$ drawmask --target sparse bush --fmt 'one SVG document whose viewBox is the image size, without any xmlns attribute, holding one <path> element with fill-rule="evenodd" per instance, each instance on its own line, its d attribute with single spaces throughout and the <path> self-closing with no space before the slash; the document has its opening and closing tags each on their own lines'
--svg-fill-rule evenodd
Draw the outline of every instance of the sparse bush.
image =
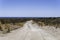
<svg viewBox="0 0 60 40">
<path fill-rule="evenodd" d="M 44 18 L 40 17 L 42 18 L 36 17 L 30 17 L 26 18 L 0 18 L 0 31 L 3 31 L 4 33 L 9 32 L 18 28 L 22 27 L 26 21 L 31 20 L 35 21 L 33 22 L 34 25 L 34 22 L 38 23 L 40 26 L 47 26 L 45 25 L 53 26 L 57 28 L 59 27 L 60 29 L 60 17 L 42 17 Z"/>
<path fill-rule="evenodd" d="M 20 22 L 22 23 L 15 23 L 15 25 L 19 26 L 23 26 L 24 23 Z"/>
<path fill-rule="evenodd" d="M 38 22 L 38 25 L 41 26 L 45 26 L 44 22 Z"/>
</svg>

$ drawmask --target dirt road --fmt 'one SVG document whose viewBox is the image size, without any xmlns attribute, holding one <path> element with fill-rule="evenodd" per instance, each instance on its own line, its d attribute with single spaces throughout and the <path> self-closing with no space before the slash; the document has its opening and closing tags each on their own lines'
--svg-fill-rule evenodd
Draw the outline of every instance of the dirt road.
<svg viewBox="0 0 60 40">
<path fill-rule="evenodd" d="M 50 34 L 44 30 L 39 28 L 37 24 L 33 24 L 29 21 L 27 22 L 26 22 L 22 28 L 15 30 L 10 33 L 6 34 L 6 36 L 2 37 L 0 37 L 0 40 L 58 40 L 56 37 Z"/>
</svg>

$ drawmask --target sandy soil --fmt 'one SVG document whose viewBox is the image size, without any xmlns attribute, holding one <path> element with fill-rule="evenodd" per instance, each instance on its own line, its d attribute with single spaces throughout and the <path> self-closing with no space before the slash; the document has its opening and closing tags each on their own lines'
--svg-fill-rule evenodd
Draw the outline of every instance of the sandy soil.
<svg viewBox="0 0 60 40">
<path fill-rule="evenodd" d="M 60 29 L 56 29 L 56 30 L 53 28 L 54 30 L 53 30 L 50 28 L 49 30 L 48 27 L 46 28 L 43 27 L 43 28 L 40 28 L 36 23 L 35 24 L 32 24 L 32 21 L 27 21 L 22 28 L 19 28 L 19 29 L 15 30 L 14 31 L 11 31 L 11 33 L 6 34 L 3 37 L 2 36 L 0 36 L 0 40 L 60 40 L 59 38 L 60 38 L 60 31 L 59 30 L 60 30 Z M 57 33 L 55 31 L 58 30 L 57 32 L 59 33 Z M 55 33 L 52 32 L 55 32 Z M 50 29 L 51 29 L 51 30 Z M 54 30 L 55 30 L 55 31 Z M 59 32 L 58 31 L 59 31 Z M 56 33 L 56 34 L 55 33 Z"/>
</svg>

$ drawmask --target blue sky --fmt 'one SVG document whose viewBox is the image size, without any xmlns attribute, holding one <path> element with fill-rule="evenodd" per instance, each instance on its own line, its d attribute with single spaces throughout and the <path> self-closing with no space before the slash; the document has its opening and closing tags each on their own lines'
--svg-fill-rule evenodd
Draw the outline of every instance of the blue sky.
<svg viewBox="0 0 60 40">
<path fill-rule="evenodd" d="M 60 9 L 60 0 L 0 0 L 0 17 L 60 17 L 60 11 L 59 13 Z"/>
</svg>

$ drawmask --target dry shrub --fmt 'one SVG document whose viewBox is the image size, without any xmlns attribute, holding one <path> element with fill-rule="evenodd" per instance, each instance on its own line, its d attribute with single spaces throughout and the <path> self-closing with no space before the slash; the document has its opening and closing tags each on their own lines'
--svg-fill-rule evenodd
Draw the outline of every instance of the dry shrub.
<svg viewBox="0 0 60 40">
<path fill-rule="evenodd" d="M 4 33 L 4 34 L 8 32 L 10 32 L 9 29 L 9 27 L 7 26 L 4 25 L 6 24 L 2 24 L 1 27 L 2 33 Z"/>
<path fill-rule="evenodd" d="M 1 24 L 0 22 L 0 30 L 2 30 L 2 33 L 5 33 L 3 34 L 8 33 L 11 31 L 19 28 L 23 26 L 24 23 L 16 23 L 15 25 L 8 23 L 10 24 Z"/>
<path fill-rule="evenodd" d="M 41 26 L 45 26 L 44 22 L 38 22 L 38 25 Z"/>
<path fill-rule="evenodd" d="M 22 27 L 24 24 L 24 22 L 20 22 L 22 23 L 15 23 L 15 25 Z"/>
</svg>

